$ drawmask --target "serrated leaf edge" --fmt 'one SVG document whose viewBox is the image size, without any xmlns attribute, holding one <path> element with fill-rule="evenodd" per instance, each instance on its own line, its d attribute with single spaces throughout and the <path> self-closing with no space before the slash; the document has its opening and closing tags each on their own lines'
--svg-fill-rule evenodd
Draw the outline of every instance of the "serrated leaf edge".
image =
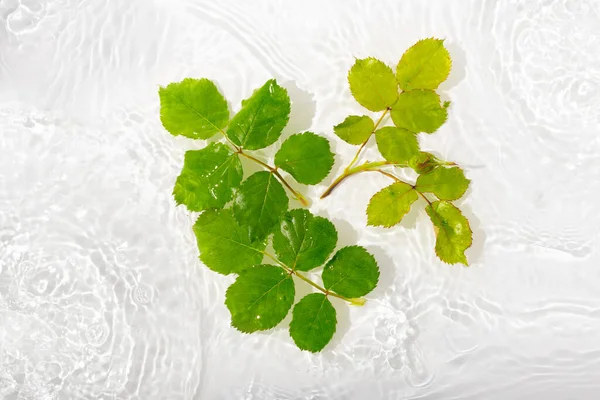
<svg viewBox="0 0 600 400">
<path fill-rule="evenodd" d="M 434 231 L 436 239 L 436 244 L 434 248 L 435 253 L 439 260 L 448 265 L 453 265 L 459 263 L 469 267 L 468 259 L 464 253 L 472 246 L 473 242 L 473 232 L 470 226 L 470 221 L 464 215 L 461 210 L 449 201 L 441 200 L 447 202 L 457 209 L 460 213 L 466 220 L 468 229 L 470 233 L 470 242 L 468 246 L 463 250 L 464 262 L 451 263 L 446 261 L 442 259 L 438 252 L 437 245 L 437 240 L 438 232 L 435 231 L 435 227 L 439 229 L 432 221 L 432 225 L 434 226 Z M 428 206 L 433 208 L 431 204 Z"/>
<path fill-rule="evenodd" d="M 226 290 L 224 303 L 231 316 L 230 326 L 234 328 L 238 331 L 245 334 L 251 334 L 257 332 L 267 331 L 276 328 L 283 320 L 289 314 L 289 310 L 280 322 L 269 328 L 262 329 L 258 329 L 253 331 L 246 331 L 238 327 L 233 324 L 233 317 L 231 314 L 231 312 L 227 306 L 227 301 L 229 297 L 229 290 L 241 275 L 245 272 L 250 270 L 250 269 L 262 266 L 268 266 L 280 269 L 280 268 L 274 265 L 270 264 L 257 264 L 239 273 L 235 281 L 231 284 L 230 284 Z M 285 280 L 289 279 L 293 280 L 290 274 L 287 274 L 282 280 L 278 282 L 276 286 L 281 285 Z M 294 306 L 293 301 L 289 309 L 293 309 Z M 272 287 L 269 291 L 273 289 Z M 295 290 L 295 284 L 294 287 Z"/>
<path fill-rule="evenodd" d="M 368 249 L 363 246 L 357 245 L 348 245 L 350 246 L 345 246 L 336 251 L 332 257 L 325 263 L 324 268 L 326 268 L 335 258 L 339 252 L 345 249 L 355 248 L 359 248 L 365 251 L 365 253 L 369 255 L 373 261 L 376 267 L 377 271 L 377 279 L 375 285 L 373 289 L 364 295 L 370 294 L 369 293 L 376 288 L 379 283 L 379 279 L 381 274 L 380 268 L 375 257 L 368 250 Z M 330 290 L 329 288 L 325 288 L 330 292 L 336 293 L 341 296 L 339 293 L 334 290 Z M 338 283 L 340 282 L 336 282 L 336 284 Z"/>
<path fill-rule="evenodd" d="M 307 351 L 311 353 L 315 354 L 323 350 L 330 342 L 337 331 L 337 311 L 329 299 L 328 295 L 323 294 L 323 305 L 327 300 L 333 308 L 335 312 L 334 317 L 334 322 L 332 335 L 328 342 L 324 346 L 319 349 L 314 351 L 310 349 L 300 347 L 291 333 L 291 321 L 290 326 L 288 330 L 289 334 L 293 341 L 296 346 L 302 351 Z M 314 292 L 306 295 L 297 303 L 292 307 L 292 322 L 294 317 L 294 313 L 298 304 L 306 297 L 312 294 L 319 294 L 318 292 Z M 321 304 L 321 309 L 323 306 Z M 321 310 L 319 308 L 319 313 Z"/>
<path fill-rule="evenodd" d="M 396 224 L 388 225 L 377 225 L 370 223 L 369 218 L 369 210 L 372 198 L 386 189 L 390 186 L 391 186 L 399 182 L 395 182 L 383 188 L 372 196 L 370 200 L 366 210 L 365 209 L 365 214 L 367 218 L 367 225 L 370 226 L 377 227 L 381 227 L 387 229 L 389 229 L 401 223 L 403 218 L 397 223 Z M 406 192 L 401 196 L 403 196 L 413 191 L 417 191 L 413 185 L 412 189 Z M 405 217 L 412 209 L 412 205 L 414 202 L 409 206 L 409 210 L 406 212 Z M 410 186 L 407 182 L 406 184 Z"/>
<path fill-rule="evenodd" d="M 394 74 L 397 81 L 397 70 L 400 63 L 405 54 L 420 43 L 427 40 L 435 40 L 443 42 L 441 47 L 444 47 L 445 38 L 428 37 L 421 39 L 416 42 L 405 51 L 400 58 L 396 67 Z M 443 82 L 447 80 L 453 68 L 453 61 L 449 54 L 448 58 L 450 63 L 450 67 L 447 74 L 437 87 L 433 89 L 424 89 L 427 90 L 431 90 L 435 91 Z M 417 90 L 421 90 L 419 89 L 410 89 L 405 91 Z M 398 85 L 400 88 L 400 84 L 398 81 Z M 448 49 L 445 50 L 449 53 Z M 403 90 L 402 88 L 399 89 Z"/>
<path fill-rule="evenodd" d="M 398 90 L 399 86 L 396 78 L 396 74 L 392 68 L 384 62 L 380 60 L 375 57 L 368 57 L 361 59 L 355 58 L 355 62 L 350 69 L 347 75 L 347 80 L 348 86 L 353 97 L 356 102 L 362 107 L 370 111 L 374 112 L 378 112 L 383 110 L 372 110 L 366 107 L 359 103 L 356 99 L 355 94 L 351 87 L 350 82 L 350 72 L 356 63 L 356 62 L 360 61 L 373 60 L 377 61 L 381 63 L 391 71 L 395 81 L 396 81 L 396 87 Z M 392 104 L 386 106 L 387 108 L 391 108 L 393 104 L 397 101 L 399 92 L 395 100 Z"/>
</svg>

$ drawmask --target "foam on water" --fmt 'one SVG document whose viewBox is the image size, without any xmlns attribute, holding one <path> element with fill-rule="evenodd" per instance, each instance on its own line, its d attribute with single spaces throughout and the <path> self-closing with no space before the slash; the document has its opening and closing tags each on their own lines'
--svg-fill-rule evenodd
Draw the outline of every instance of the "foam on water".
<svg viewBox="0 0 600 400">
<path fill-rule="evenodd" d="M 599 215 L 595 210 L 600 188 L 600 4 L 594 0 L 350 1 L 280 1 L 258 2 L 186 0 L 6 0 L 0 1 L 0 399 L 361 399 L 370 398 L 443 399 L 593 399 L 600 388 L 600 349 L 595 338 L 600 328 Z M 333 300 L 338 310 L 338 331 L 330 346 L 317 356 L 296 350 L 284 326 L 267 333 L 244 335 L 230 327 L 223 293 L 233 279 L 212 273 L 199 264 L 192 226 L 196 214 L 176 206 L 170 194 L 187 150 L 204 144 L 168 134 L 160 125 L 157 87 L 188 76 L 214 79 L 235 111 L 252 90 L 274 76 L 288 90 L 294 106 L 286 136 L 309 129 L 328 136 L 336 153 L 336 166 L 324 184 L 301 190 L 313 200 L 312 211 L 332 219 L 340 232 L 340 246 L 359 243 L 375 255 L 381 266 L 381 281 L 364 308 L 350 308 Z M 437 134 L 421 137 L 421 147 L 464 165 L 473 184 L 459 206 L 470 219 L 476 241 L 468 253 L 471 269 L 439 263 L 433 252 L 435 237 L 424 211 L 414 211 L 394 230 L 366 228 L 364 211 L 369 197 L 387 183 L 385 176 L 364 174 L 346 182 L 324 201 L 315 200 L 356 150 L 333 136 L 332 127 L 349 114 L 364 113 L 348 92 L 346 74 L 355 57 L 375 56 L 394 66 L 404 50 L 419 38 L 443 36 L 455 62 L 449 80 L 440 87 L 441 96 L 452 101 L 449 120 Z M 374 159 L 377 152 L 369 148 L 365 158 Z M 272 149 L 258 153 L 271 159 Z M 308 292 L 298 284 L 298 295 Z"/>
</svg>

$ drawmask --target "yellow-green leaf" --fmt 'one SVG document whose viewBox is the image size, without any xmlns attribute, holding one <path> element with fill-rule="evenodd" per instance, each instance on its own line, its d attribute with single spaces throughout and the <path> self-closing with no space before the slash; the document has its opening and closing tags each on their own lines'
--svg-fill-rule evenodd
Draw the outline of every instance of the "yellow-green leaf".
<svg viewBox="0 0 600 400">
<path fill-rule="evenodd" d="M 358 59 L 348 73 L 348 79 L 351 92 L 359 104 L 372 111 L 381 111 L 393 105 L 398 96 L 398 86 L 392 70 L 383 62 L 374 58 Z"/>
<path fill-rule="evenodd" d="M 412 186 L 402 182 L 397 182 L 387 187 L 386 187 L 374 195 L 371 199 L 367 208 L 368 225 L 375 226 L 380 226 L 388 228 L 399 223 L 402 219 L 410 210 L 411 206 L 417 199 L 418 195 Z"/>
<path fill-rule="evenodd" d="M 419 152 L 419 145 L 416 134 L 405 129 L 393 127 L 383 127 L 375 132 L 378 149 L 383 157 L 388 161 L 399 163 L 408 163 L 413 156 Z"/>
<path fill-rule="evenodd" d="M 208 139 L 227 125 L 229 118 L 229 111 L 226 101 L 213 82 L 207 79 L 197 79 L 187 78 L 180 82 L 172 83 L 159 89 L 161 123 L 173 135 L 182 135 L 194 139 Z"/>
<path fill-rule="evenodd" d="M 442 200 L 433 203 L 426 207 L 426 211 L 434 225 L 434 229 L 437 237 L 436 241 L 435 250 L 438 257 L 444 262 L 451 264 L 460 263 L 468 265 L 467 259 L 464 253 L 466 249 L 470 247 L 472 243 L 472 232 L 468 221 L 456 207 L 449 202 Z"/>
<path fill-rule="evenodd" d="M 417 89 L 436 89 L 449 75 L 452 63 L 449 53 L 444 46 L 443 40 L 430 38 L 421 40 L 407 50 L 402 57 L 397 66 L 396 73 L 396 77 L 401 89 L 405 91 Z"/>
<path fill-rule="evenodd" d="M 369 116 L 360 116 L 350 115 L 342 122 L 334 127 L 334 133 L 347 143 L 355 145 L 360 145 L 368 139 L 373 131 L 374 127 L 374 122 Z"/>
<path fill-rule="evenodd" d="M 441 200 L 455 200 L 461 197 L 465 192 L 469 186 L 470 180 L 466 178 L 462 169 L 455 167 L 450 168 L 438 168 L 426 174 L 419 176 L 416 183 L 417 191 L 432 193 Z"/>
<path fill-rule="evenodd" d="M 396 103 L 392 106 L 391 115 L 393 121 L 396 126 L 417 133 L 421 132 L 432 133 L 442 126 L 447 118 L 447 107 L 449 103 L 440 104 L 440 98 L 435 92 L 428 90 L 415 90 L 408 92 L 403 92 L 399 97 Z"/>
</svg>

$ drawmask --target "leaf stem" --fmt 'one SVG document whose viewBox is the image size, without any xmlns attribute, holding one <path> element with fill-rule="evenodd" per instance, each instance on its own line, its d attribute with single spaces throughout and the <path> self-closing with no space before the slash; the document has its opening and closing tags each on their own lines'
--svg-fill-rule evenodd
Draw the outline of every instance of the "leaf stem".
<svg viewBox="0 0 600 400">
<path fill-rule="evenodd" d="M 382 166 L 391 166 L 406 167 L 409 165 L 394 162 L 386 161 L 380 161 L 378 162 L 367 162 L 357 166 L 348 169 L 334 180 L 334 181 L 325 191 L 320 198 L 322 199 L 326 197 L 343 181 L 350 176 L 361 172 L 368 171 L 376 170 Z"/>
<path fill-rule="evenodd" d="M 295 275 L 300 279 L 322 292 L 327 296 L 335 297 L 348 302 L 353 305 L 360 306 L 364 305 L 366 303 L 366 299 L 362 298 L 347 298 L 336 293 L 330 291 L 324 288 L 308 278 L 297 271 L 289 267 L 279 260 L 276 257 L 265 251 L 262 252 L 262 253 L 276 263 L 291 275 Z"/>
<path fill-rule="evenodd" d="M 349 176 L 356 173 L 361 172 L 369 169 L 365 168 L 359 168 L 366 166 L 368 164 L 376 164 L 374 163 L 366 163 L 361 166 L 352 168 L 357 162 L 362 151 L 385 117 L 391 109 L 390 107 L 387 107 L 375 124 L 373 129 L 366 140 L 361 144 L 359 148 L 354 157 L 348 165 L 344 170 L 342 174 L 336 178 L 332 184 L 327 188 L 320 198 L 322 199 L 328 196 L 333 190 L 336 187 L 345 179 Z"/>
<path fill-rule="evenodd" d="M 241 155 L 257 163 L 269 171 L 276 176 L 285 187 L 301 202 L 303 206 L 307 207 L 309 204 L 308 200 L 300 193 L 291 186 L 283 177 L 276 168 L 269 165 L 251 155 L 244 152 L 243 149 L 236 147 L 236 152 Z"/>
<path fill-rule="evenodd" d="M 372 171 L 378 172 L 388 177 L 393 179 L 397 182 L 401 182 L 409 185 L 430 205 L 432 205 L 432 203 L 421 191 L 417 190 L 415 185 L 412 185 L 407 182 L 403 181 L 394 175 L 385 171 L 379 170 L 381 169 L 377 169 Z"/>
<path fill-rule="evenodd" d="M 229 144 L 233 147 L 236 152 L 239 152 L 241 148 L 238 146 L 228 137 L 223 129 L 219 128 L 219 131 Z"/>
<path fill-rule="evenodd" d="M 346 167 L 345 172 L 349 170 L 357 161 L 359 157 L 360 154 L 378 127 L 381 123 L 384 118 L 391 109 L 389 106 L 382 114 L 375 124 L 373 129 L 366 140 L 362 143 L 349 165 Z"/>
</svg>

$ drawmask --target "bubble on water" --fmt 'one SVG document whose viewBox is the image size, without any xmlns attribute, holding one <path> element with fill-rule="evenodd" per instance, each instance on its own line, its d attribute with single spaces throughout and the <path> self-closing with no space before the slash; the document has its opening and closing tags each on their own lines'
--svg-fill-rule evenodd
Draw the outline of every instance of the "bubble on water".
<svg viewBox="0 0 600 400">
<path fill-rule="evenodd" d="M 391 368 L 395 370 L 400 370 L 405 367 L 407 363 L 406 356 L 406 352 L 404 348 L 399 348 L 392 352 L 387 358 L 388 363 Z"/>
<path fill-rule="evenodd" d="M 435 380 L 435 374 L 430 370 L 426 364 L 421 350 L 418 345 L 413 343 L 408 348 L 406 352 L 407 358 L 406 357 L 408 370 L 407 369 L 406 379 L 408 384 L 414 387 L 421 388 L 430 385 Z"/>
<path fill-rule="evenodd" d="M 109 336 L 110 330 L 109 326 L 104 322 L 101 322 L 90 325 L 86 330 L 85 335 L 87 342 L 91 345 L 95 346 L 99 346 L 103 344 Z"/>
<path fill-rule="evenodd" d="M 134 288 L 132 296 L 135 303 L 139 305 L 144 305 L 148 304 L 152 301 L 153 297 L 153 289 L 149 286 L 144 284 L 140 284 Z"/>
</svg>

